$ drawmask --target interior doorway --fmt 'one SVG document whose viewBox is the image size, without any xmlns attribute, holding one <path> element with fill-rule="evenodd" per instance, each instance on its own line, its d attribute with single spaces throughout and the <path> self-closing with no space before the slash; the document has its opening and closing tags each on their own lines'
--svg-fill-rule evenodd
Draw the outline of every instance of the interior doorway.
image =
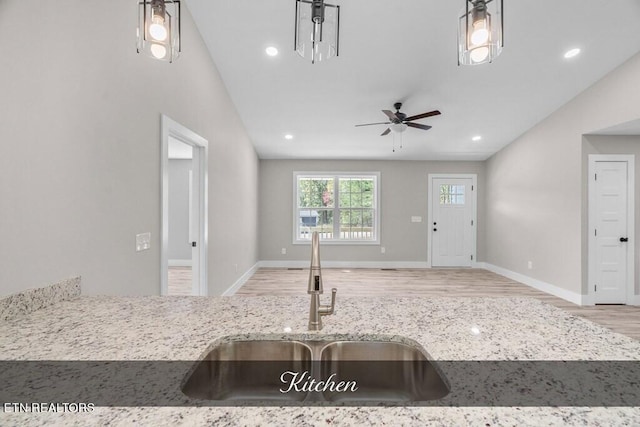
<svg viewBox="0 0 640 427">
<path fill-rule="evenodd" d="M 207 295 L 207 274 L 206 267 L 208 236 L 207 222 L 208 214 L 207 183 L 207 154 L 208 144 L 206 140 L 178 123 L 163 115 L 162 120 L 162 157 L 161 162 L 162 184 L 162 214 L 161 295 Z"/>
<path fill-rule="evenodd" d="M 428 223 L 429 228 L 428 237 L 428 252 L 430 256 L 430 266 L 435 267 L 470 267 L 476 263 L 476 227 L 477 179 L 476 175 L 443 175 L 429 174 L 429 200 Z"/>
<path fill-rule="evenodd" d="M 589 155 L 589 164 L 588 188 L 589 196 L 589 286 L 588 293 L 593 304 L 631 304 L 634 293 L 634 204 L 634 155 Z"/>
</svg>

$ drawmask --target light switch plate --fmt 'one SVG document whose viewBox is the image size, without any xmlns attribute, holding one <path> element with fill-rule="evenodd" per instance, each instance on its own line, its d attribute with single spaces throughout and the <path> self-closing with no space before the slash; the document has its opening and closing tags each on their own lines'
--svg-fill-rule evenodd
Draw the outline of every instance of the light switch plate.
<svg viewBox="0 0 640 427">
<path fill-rule="evenodd" d="M 137 252 L 146 250 L 150 249 L 150 236 L 151 236 L 150 232 L 146 232 L 148 233 L 144 233 L 138 234 L 136 236 L 136 250 Z"/>
<path fill-rule="evenodd" d="M 422 217 L 420 216 L 412 216 L 411 218 L 411 222 L 414 223 L 418 223 L 422 222 Z"/>
</svg>

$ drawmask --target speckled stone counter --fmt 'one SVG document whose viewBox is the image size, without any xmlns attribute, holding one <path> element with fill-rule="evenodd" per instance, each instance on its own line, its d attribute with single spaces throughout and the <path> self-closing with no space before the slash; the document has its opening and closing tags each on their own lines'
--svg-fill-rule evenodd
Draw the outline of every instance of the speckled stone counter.
<svg viewBox="0 0 640 427">
<path fill-rule="evenodd" d="M 47 287 L 32 289 L 5 297 L 0 299 L 0 320 L 8 320 L 14 317 L 30 313 L 51 305 L 80 296 L 80 287 L 81 277 L 73 277 Z"/>
<path fill-rule="evenodd" d="M 299 297 L 209 297 L 80 297 L 4 321 L 0 330 L 0 347 L 3 360 L 198 360 L 213 343 L 230 335 L 315 336 L 401 336 L 420 343 L 434 360 L 640 360 L 640 343 L 536 300 L 523 298 L 342 298 L 338 297 L 336 313 L 323 319 L 325 328 L 319 332 L 306 332 L 309 299 L 303 294 Z M 90 413 L 0 413 L 0 425 L 186 425 L 417 425 L 481 425 L 640 425 L 640 407 L 501 408 L 425 407 L 201 407 L 115 408 L 97 407 Z"/>
</svg>

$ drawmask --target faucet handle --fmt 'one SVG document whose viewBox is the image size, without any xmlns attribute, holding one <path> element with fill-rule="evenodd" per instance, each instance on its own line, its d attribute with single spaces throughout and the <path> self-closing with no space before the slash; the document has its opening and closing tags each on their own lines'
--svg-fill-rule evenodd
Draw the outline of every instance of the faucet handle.
<svg viewBox="0 0 640 427">
<path fill-rule="evenodd" d="M 318 313 L 321 315 L 330 315 L 334 313 L 335 304 L 335 300 L 337 291 L 337 288 L 332 288 L 332 293 L 331 304 L 330 306 L 326 305 L 322 305 L 318 307 Z"/>
<path fill-rule="evenodd" d="M 337 288 L 332 288 L 332 296 L 331 301 L 330 314 L 333 314 L 335 306 L 335 302 L 336 298 Z"/>
</svg>

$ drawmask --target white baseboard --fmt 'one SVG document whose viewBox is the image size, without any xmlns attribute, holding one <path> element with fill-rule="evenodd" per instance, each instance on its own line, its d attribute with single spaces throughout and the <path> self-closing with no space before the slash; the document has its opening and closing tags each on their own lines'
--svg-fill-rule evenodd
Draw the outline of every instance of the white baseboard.
<svg viewBox="0 0 640 427">
<path fill-rule="evenodd" d="M 260 267 L 260 261 L 254 265 L 248 270 L 231 286 L 227 290 L 222 293 L 222 296 L 231 296 L 235 294 L 253 275 Z"/>
<path fill-rule="evenodd" d="M 192 267 L 192 260 L 188 259 L 171 259 L 169 260 L 168 261 L 168 266 L 171 267 Z"/>
<path fill-rule="evenodd" d="M 485 269 L 519 282 L 544 292 L 558 297 L 578 305 L 587 305 L 587 301 L 585 300 L 585 296 L 559 287 L 555 285 L 518 273 L 487 263 L 483 263 Z"/>
<path fill-rule="evenodd" d="M 404 269 L 417 269 L 430 268 L 427 262 L 392 261 L 339 261 L 323 260 L 321 264 L 323 268 L 349 268 L 389 269 L 393 268 Z M 301 261 L 287 260 L 265 260 L 258 263 L 260 268 L 308 268 L 310 264 L 310 260 Z"/>
<path fill-rule="evenodd" d="M 632 301 L 631 305 L 638 306 L 640 306 L 640 295 L 634 295 L 634 299 Z"/>
</svg>

